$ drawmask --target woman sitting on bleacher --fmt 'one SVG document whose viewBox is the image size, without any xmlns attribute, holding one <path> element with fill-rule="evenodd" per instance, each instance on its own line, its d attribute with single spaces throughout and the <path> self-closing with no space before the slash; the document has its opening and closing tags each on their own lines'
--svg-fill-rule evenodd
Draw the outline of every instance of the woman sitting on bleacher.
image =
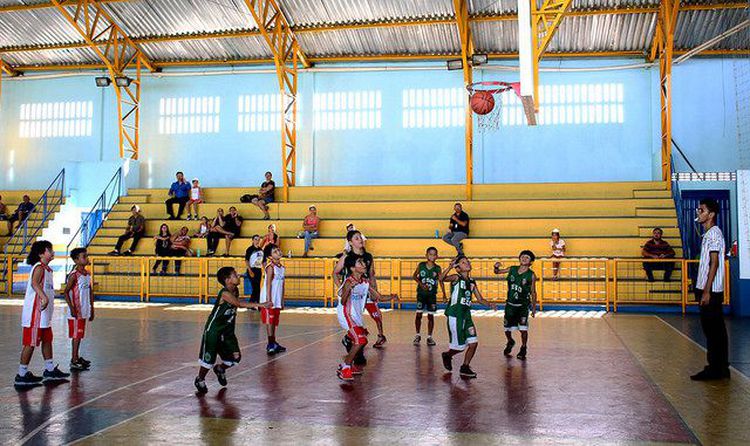
<svg viewBox="0 0 750 446">
<path fill-rule="evenodd" d="M 159 231 L 159 234 L 154 237 L 155 243 L 155 253 L 157 257 L 168 257 L 172 255 L 172 237 L 169 228 L 167 224 L 162 224 Z M 161 264 L 161 275 L 165 275 L 169 264 L 169 260 L 165 260 L 157 259 L 152 269 L 152 274 L 155 275 L 160 264 Z"/>
</svg>

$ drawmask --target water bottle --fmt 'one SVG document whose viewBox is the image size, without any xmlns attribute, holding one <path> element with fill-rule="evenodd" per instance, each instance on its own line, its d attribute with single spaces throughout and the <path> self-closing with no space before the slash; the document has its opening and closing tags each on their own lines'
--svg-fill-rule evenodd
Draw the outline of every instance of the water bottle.
<svg viewBox="0 0 750 446">
<path fill-rule="evenodd" d="M 437 228 L 435 231 L 435 238 L 438 239 L 440 238 L 439 231 Z"/>
<path fill-rule="evenodd" d="M 292 250 L 289 250 L 288 253 L 288 258 L 292 258 Z"/>
<path fill-rule="evenodd" d="M 196 255 L 197 257 L 201 257 L 201 250 L 199 247 L 196 251 Z"/>
</svg>

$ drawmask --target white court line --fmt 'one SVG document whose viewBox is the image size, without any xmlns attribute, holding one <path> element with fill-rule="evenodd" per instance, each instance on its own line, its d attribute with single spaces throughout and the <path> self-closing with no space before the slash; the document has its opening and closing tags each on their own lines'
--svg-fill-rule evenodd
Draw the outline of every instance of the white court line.
<svg viewBox="0 0 750 446">
<path fill-rule="evenodd" d="M 190 365 L 184 365 L 179 367 L 157 374 L 112 390 L 93 398 L 52 416 L 36 428 L 30 432 L 19 441 L 19 445 L 23 445 L 34 437 L 38 433 L 52 424 L 56 420 L 80 408 L 113 394 L 151 380 L 191 367 Z M 305 336 L 318 333 L 331 331 L 330 327 L 329 329 L 289 335 L 279 339 L 286 339 L 299 336 Z M 249 344 L 239 348 L 248 348 L 257 345 L 261 345 L 267 341 L 261 341 Z M 337 330 L 334 334 L 338 332 L 342 330 Z"/>
<path fill-rule="evenodd" d="M 174 399 L 117 423 L 66 444 L 73 445 L 102 434 L 119 426 L 127 423 L 143 416 L 191 397 L 195 397 L 195 391 L 175 399 Z M 319 343 L 335 335 L 342 333 L 344 330 L 338 330 L 316 341 L 304 345 L 296 349 L 287 352 L 281 356 L 277 356 L 270 360 L 238 373 L 231 376 L 234 378 L 241 376 L 268 364 L 282 359 L 290 355 Z"/>
</svg>

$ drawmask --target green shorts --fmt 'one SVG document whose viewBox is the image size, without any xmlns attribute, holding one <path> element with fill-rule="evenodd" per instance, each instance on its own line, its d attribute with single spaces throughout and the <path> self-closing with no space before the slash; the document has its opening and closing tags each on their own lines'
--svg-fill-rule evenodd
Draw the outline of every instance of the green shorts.
<svg viewBox="0 0 750 446">
<path fill-rule="evenodd" d="M 467 346 L 469 344 L 473 344 L 478 342 L 476 330 L 470 314 L 466 314 L 462 316 L 447 316 L 447 323 L 450 343 L 449 348 L 453 350 L 463 351 Z"/>
<path fill-rule="evenodd" d="M 528 306 L 523 305 L 521 306 L 514 306 L 506 304 L 503 324 L 505 331 L 513 331 L 517 330 L 526 331 L 528 330 L 528 324 L 529 310 Z"/>
<path fill-rule="evenodd" d="M 240 349 L 238 341 L 234 333 L 222 334 L 213 331 L 209 331 L 204 333 L 202 338 L 199 362 L 202 367 L 211 368 L 216 361 L 217 356 L 221 358 L 224 364 L 228 366 L 232 366 L 239 362 L 240 358 Z"/>
<path fill-rule="evenodd" d="M 429 295 L 417 293 L 417 306 L 416 313 L 425 313 L 429 315 L 434 315 L 437 311 L 437 295 L 435 294 Z"/>
</svg>

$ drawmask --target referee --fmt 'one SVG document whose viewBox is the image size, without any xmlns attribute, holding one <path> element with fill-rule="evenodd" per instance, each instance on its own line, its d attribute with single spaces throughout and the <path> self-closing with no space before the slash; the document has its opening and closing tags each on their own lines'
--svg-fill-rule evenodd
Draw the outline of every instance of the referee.
<svg viewBox="0 0 750 446">
<path fill-rule="evenodd" d="M 725 268 L 725 243 L 723 235 L 720 229 L 716 224 L 716 220 L 719 209 L 718 203 L 712 199 L 702 199 L 697 210 L 697 220 L 703 227 L 705 232 L 702 238 L 698 276 L 695 288 L 695 299 L 699 302 L 701 326 L 706 338 L 708 365 L 701 371 L 691 376 L 692 380 L 701 381 L 727 379 L 730 377 L 728 357 L 728 338 L 723 316 L 723 299 Z"/>
</svg>

